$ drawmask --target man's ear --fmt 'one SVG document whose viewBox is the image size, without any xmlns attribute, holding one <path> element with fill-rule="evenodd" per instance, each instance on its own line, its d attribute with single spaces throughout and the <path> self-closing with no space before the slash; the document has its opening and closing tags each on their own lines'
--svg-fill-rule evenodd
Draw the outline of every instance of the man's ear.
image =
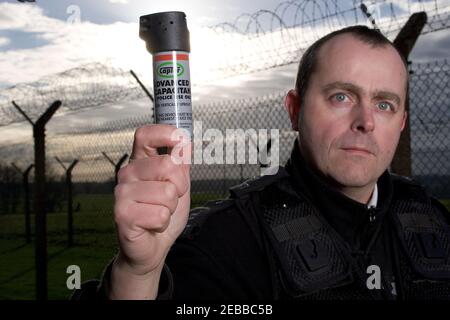
<svg viewBox="0 0 450 320">
<path fill-rule="evenodd" d="M 296 90 L 291 89 L 287 94 L 285 98 L 284 103 L 286 109 L 289 115 L 291 123 L 291 126 L 293 130 L 298 131 L 298 122 L 300 110 L 301 103 L 300 98 Z"/>
<path fill-rule="evenodd" d="M 402 132 L 403 130 L 407 124 L 408 113 L 405 111 L 402 124 L 401 129 Z"/>
</svg>

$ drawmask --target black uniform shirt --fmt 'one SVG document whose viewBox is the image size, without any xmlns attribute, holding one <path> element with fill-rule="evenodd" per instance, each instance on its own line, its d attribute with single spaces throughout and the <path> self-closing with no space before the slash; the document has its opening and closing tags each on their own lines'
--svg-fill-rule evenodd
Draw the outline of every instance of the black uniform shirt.
<svg viewBox="0 0 450 320">
<path fill-rule="evenodd" d="M 173 299 L 245 299 L 249 298 L 262 299 L 273 299 L 273 286 L 266 253 L 260 250 L 255 238 L 235 206 L 210 214 L 195 239 L 180 238 L 172 248 L 166 261 L 173 276 Z M 355 201 L 332 189 L 318 176 L 309 169 L 301 156 L 296 142 L 286 168 L 290 175 L 296 192 L 300 193 L 315 205 L 328 222 L 351 247 L 360 268 L 360 273 L 367 274 L 367 279 L 372 273 L 365 273 L 369 266 L 378 266 L 383 276 L 387 281 L 383 283 L 376 297 L 383 298 L 393 298 L 389 279 L 393 278 L 391 255 L 392 235 L 386 217 L 392 196 L 392 185 L 389 174 L 385 172 L 378 181 L 379 192 L 377 209 L 368 209 L 367 205 Z M 358 281 L 366 282 L 365 278 Z"/>
<path fill-rule="evenodd" d="M 284 296 L 279 294 L 279 277 L 273 270 L 273 252 L 266 248 L 262 248 L 259 235 L 261 231 L 258 225 L 249 224 L 248 213 L 239 211 L 234 200 L 226 200 L 226 205 L 203 210 L 197 217 L 202 221 L 201 226 L 196 232 L 186 232 L 180 236 L 170 250 L 160 282 L 158 299 L 220 300 L 225 299 L 263 299 L 268 300 Z M 336 232 L 339 239 L 351 253 L 353 270 L 357 275 L 354 284 L 365 292 L 371 292 L 366 296 L 378 299 L 393 299 L 403 296 L 405 277 L 400 270 L 399 258 L 401 249 L 399 237 L 395 230 L 390 207 L 394 199 L 402 198 L 403 187 L 397 185 L 386 170 L 377 181 L 378 191 L 377 207 L 372 209 L 345 196 L 332 188 L 305 164 L 296 142 L 285 168 L 288 173 L 294 191 L 313 205 Z M 91 299 L 107 299 L 107 295 L 112 262 L 104 272 L 102 281 L 92 280 L 82 284 L 81 290 L 76 290 L 72 296 L 74 300 Z M 436 201 L 430 198 L 431 202 L 442 214 L 447 223 L 449 218 L 448 211 Z M 381 285 L 376 287 L 370 278 L 377 269 L 381 276 Z M 271 199 L 276 200 L 277 195 L 273 194 Z M 429 287 L 425 297 L 432 291 Z"/>
</svg>

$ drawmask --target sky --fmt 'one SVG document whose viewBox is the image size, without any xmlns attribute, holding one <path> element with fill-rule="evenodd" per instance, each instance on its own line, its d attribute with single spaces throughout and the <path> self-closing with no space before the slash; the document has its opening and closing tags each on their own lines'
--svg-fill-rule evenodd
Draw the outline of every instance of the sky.
<svg viewBox="0 0 450 320">
<path fill-rule="evenodd" d="M 23 82 L 35 81 L 45 75 L 56 73 L 90 62 L 103 61 L 110 61 L 118 66 L 140 70 L 145 73 L 151 66 L 151 57 L 145 49 L 144 43 L 138 36 L 138 22 L 140 16 L 156 12 L 176 10 L 186 13 L 191 34 L 192 58 L 192 66 L 203 72 L 202 63 L 196 63 L 196 58 L 205 62 L 203 54 L 213 46 L 208 39 L 212 39 L 210 32 L 206 27 L 225 22 L 233 22 L 239 15 L 254 13 L 259 10 L 274 10 L 281 0 L 260 0 L 256 1 L 228 0 L 192 0 L 188 1 L 178 0 L 153 1 L 135 0 L 37 0 L 33 3 L 23 3 L 16 0 L 0 1 L 0 88 Z M 439 32 L 425 36 L 417 44 L 412 56 L 414 60 L 447 56 L 450 48 L 450 32 Z M 339 2 L 342 6 L 353 1 L 343 0 Z M 444 4 L 450 6 L 450 0 L 439 0 Z M 232 49 L 227 52 L 228 56 L 234 53 Z M 214 53 L 220 57 L 220 51 Z"/>
<path fill-rule="evenodd" d="M 250 14 L 260 10 L 273 10 L 281 2 L 277 0 L 244 1 L 240 0 L 192 0 L 188 1 L 178 0 L 153 1 L 135 0 L 46 0 L 38 0 L 34 3 L 24 3 L 17 1 L 0 1 L 0 94 L 2 89 L 19 83 L 35 81 L 46 75 L 57 73 L 89 62 L 107 61 L 122 68 L 137 70 L 148 78 L 151 76 L 151 56 L 145 49 L 145 44 L 138 36 L 138 22 L 141 15 L 164 11 L 182 11 L 186 12 L 191 38 L 191 77 L 198 80 L 202 78 L 205 63 L 204 52 L 218 46 L 211 39 L 211 30 L 206 27 L 225 22 L 232 22 L 240 15 L 246 13 Z M 258 96 L 273 92 L 285 91 L 294 86 L 297 65 L 291 64 L 278 68 L 209 82 L 193 86 L 192 90 L 194 103 L 204 103 L 225 99 L 234 99 Z M 54 127 L 75 127 L 83 124 L 88 119 L 92 122 L 108 121 L 148 113 L 149 101 L 144 100 L 117 104 L 105 108 L 82 112 L 69 116 L 65 116 L 66 121 Z M 416 61 L 434 60 L 449 57 L 450 47 L 450 33 L 448 29 L 420 37 L 411 55 L 411 60 Z M 9 126 L 8 130 L 18 137 L 28 123 Z M 216 59 L 220 59 L 223 52 L 214 51 Z M 442 5 L 449 6 L 450 0 L 441 0 Z M 0 134 L 0 143 L 9 137 Z M 342 0 L 342 5 L 354 2 L 349 0 Z M 227 54 L 233 54 L 234 49 L 231 45 Z M 402 1 L 394 1 L 398 7 L 402 7 Z"/>
<path fill-rule="evenodd" d="M 141 15 L 164 11 L 182 11 L 186 13 L 192 38 L 196 38 L 198 28 L 233 20 L 239 15 L 247 12 L 252 13 L 260 9 L 274 9 L 278 1 L 269 0 L 255 1 L 241 1 L 237 0 L 219 1 L 192 0 L 188 1 L 169 0 L 164 1 L 120 0 L 98 0 L 94 1 L 82 0 L 38 0 L 34 3 L 25 3 L 9 0 L 0 2 L 0 65 L 2 72 L 0 76 L 0 87 L 4 87 L 15 83 L 33 81 L 43 75 L 62 71 L 84 63 L 109 59 L 121 66 L 142 67 L 151 62 L 143 42 L 138 36 L 138 22 Z M 194 53 L 202 50 L 191 38 Z"/>
</svg>

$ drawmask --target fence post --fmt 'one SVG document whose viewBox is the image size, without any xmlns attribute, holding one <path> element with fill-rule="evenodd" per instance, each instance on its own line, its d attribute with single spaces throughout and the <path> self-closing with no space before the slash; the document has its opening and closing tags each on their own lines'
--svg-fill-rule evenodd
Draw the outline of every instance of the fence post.
<svg viewBox="0 0 450 320">
<path fill-rule="evenodd" d="M 66 168 L 62 161 L 57 157 L 54 158 L 59 162 L 59 163 L 66 171 L 66 184 L 68 204 L 68 210 L 67 208 L 68 216 L 68 247 L 74 246 L 73 245 L 73 202 L 72 179 L 72 171 L 78 162 L 80 160 L 76 159 L 75 159 L 68 168 Z"/>
<path fill-rule="evenodd" d="M 45 125 L 51 118 L 61 105 L 61 101 L 55 100 L 38 119 L 36 122 L 33 122 L 21 108 L 13 101 L 11 102 L 15 107 L 33 127 L 35 166 L 35 179 L 33 209 L 35 216 L 35 250 L 36 272 L 36 300 L 47 300 L 48 295 L 47 288 L 47 258 L 46 215 L 46 200 L 45 188 L 46 184 L 45 169 Z"/>
<path fill-rule="evenodd" d="M 25 225 L 26 243 L 31 243 L 31 235 L 30 214 L 30 202 L 29 181 L 29 174 L 34 165 L 32 164 L 28 166 L 26 170 L 22 172 L 20 168 L 13 162 L 11 164 L 18 172 L 22 174 L 22 181 L 25 195 L 24 196 Z"/>
<path fill-rule="evenodd" d="M 407 61 L 415 43 L 427 21 L 427 16 L 425 12 L 419 12 L 413 14 L 402 28 L 393 43 Z M 405 126 L 405 127 L 400 137 L 400 140 L 394 157 L 391 164 L 391 170 L 395 173 L 406 176 L 412 176 L 411 153 L 411 139 L 410 128 L 409 124 Z M 405 111 L 409 113 L 409 98 L 405 103 Z M 410 123 L 409 119 L 408 123 Z"/>
<path fill-rule="evenodd" d="M 120 169 L 124 161 L 127 159 L 128 155 L 129 154 L 124 154 L 119 160 L 116 164 L 105 152 L 102 152 L 103 156 L 114 166 L 115 170 L 115 185 L 117 185 L 118 181 L 118 172 Z"/>
</svg>

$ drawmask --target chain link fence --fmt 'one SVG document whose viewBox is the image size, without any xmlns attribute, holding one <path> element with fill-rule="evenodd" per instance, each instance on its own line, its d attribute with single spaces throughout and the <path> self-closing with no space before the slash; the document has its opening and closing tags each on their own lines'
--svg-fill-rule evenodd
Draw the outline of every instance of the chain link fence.
<svg viewBox="0 0 450 320">
<path fill-rule="evenodd" d="M 440 199 L 450 199 L 450 86 L 450 64 L 448 59 L 425 64 L 412 64 L 411 68 L 410 97 L 411 103 L 410 107 L 409 122 L 411 130 L 412 168 L 413 176 L 425 186 L 431 194 Z"/>
<path fill-rule="evenodd" d="M 67 242 L 67 188 L 65 182 L 65 171 L 61 163 L 67 168 L 74 159 L 79 161 L 72 171 L 73 191 L 73 239 L 75 246 L 108 250 L 112 253 L 116 246 L 113 218 L 113 192 L 115 181 L 115 169 L 113 164 L 126 154 L 130 154 L 135 128 L 152 122 L 152 112 L 146 115 L 110 122 L 97 127 L 93 124 L 59 133 L 48 133 L 46 140 L 47 177 L 48 182 L 47 203 L 48 246 L 64 246 Z M 296 133 L 290 129 L 290 122 L 283 105 L 285 91 L 254 98 L 219 102 L 205 105 L 194 105 L 194 125 L 204 138 L 203 153 L 208 150 L 207 130 L 221 131 L 225 142 L 227 129 L 242 129 L 241 136 L 232 139 L 245 139 L 247 153 L 243 164 L 193 164 L 191 169 L 192 187 L 192 207 L 199 206 L 208 200 L 227 197 L 228 188 L 244 180 L 261 174 L 261 163 L 249 163 L 248 149 L 258 144 L 251 135 L 242 135 L 261 128 L 269 134 L 268 129 L 278 129 L 279 145 L 279 162 L 282 166 L 289 157 Z M 411 76 L 409 125 L 411 129 L 412 175 L 423 184 L 432 195 L 442 200 L 450 199 L 450 89 L 448 85 L 450 77 L 450 60 L 442 60 L 431 63 L 410 64 Z M 23 178 L 18 169 L 23 171 L 32 163 L 34 154 L 31 133 L 28 141 L 14 141 L 0 146 L 0 239 L 23 241 L 25 237 L 24 215 L 25 201 Z M 33 169 L 28 179 L 31 192 L 29 200 L 32 204 Z M 32 234 L 34 231 L 34 218 L 30 218 Z M 56 117 L 51 121 L 64 121 L 64 117 Z M 222 161 L 226 162 L 224 148 Z"/>
<path fill-rule="evenodd" d="M 89 212 L 94 215 L 111 215 L 114 180 L 114 167 L 103 153 L 114 161 L 118 161 L 124 154 L 130 154 L 134 131 L 138 127 L 152 122 L 152 114 L 107 123 L 99 127 L 91 126 L 68 131 L 62 134 L 47 135 L 47 152 L 48 170 L 51 183 L 61 186 L 52 188 L 61 193 L 64 189 L 63 179 L 64 170 L 54 157 L 57 157 L 68 166 L 74 159 L 80 160 L 73 172 L 73 179 L 75 196 L 74 203 L 76 211 Z M 450 90 L 448 84 L 450 65 L 448 59 L 431 63 L 411 65 L 411 103 L 409 119 L 411 130 L 411 140 L 413 176 L 424 184 L 434 196 L 445 199 L 450 198 Z M 289 156 L 296 133 L 290 129 L 290 122 L 283 105 L 285 93 L 280 92 L 256 98 L 218 102 L 211 104 L 194 106 L 194 122 L 205 139 L 210 129 L 218 130 L 226 138 L 226 129 L 241 129 L 246 133 L 253 129 L 263 129 L 269 133 L 268 129 L 279 129 L 279 164 L 283 165 Z M 247 134 L 245 140 L 247 153 L 246 164 L 193 164 L 191 173 L 192 179 L 193 205 L 200 205 L 202 201 L 212 198 L 226 196 L 229 187 L 245 179 L 260 175 L 261 167 L 259 163 L 248 164 L 248 150 L 257 143 Z M 33 146 L 31 141 L 1 146 L 3 179 L 1 188 L 8 191 L 2 193 L 1 214 L 10 213 L 19 213 L 21 209 L 21 200 L 20 174 L 9 165 L 13 162 L 20 167 L 25 167 L 33 162 Z M 55 197 L 51 209 L 64 212 L 64 196 Z M 208 142 L 204 140 L 203 152 L 207 151 Z M 223 149 L 223 162 L 225 162 L 225 149 Z M 95 193 L 103 200 L 94 198 Z"/>
</svg>

